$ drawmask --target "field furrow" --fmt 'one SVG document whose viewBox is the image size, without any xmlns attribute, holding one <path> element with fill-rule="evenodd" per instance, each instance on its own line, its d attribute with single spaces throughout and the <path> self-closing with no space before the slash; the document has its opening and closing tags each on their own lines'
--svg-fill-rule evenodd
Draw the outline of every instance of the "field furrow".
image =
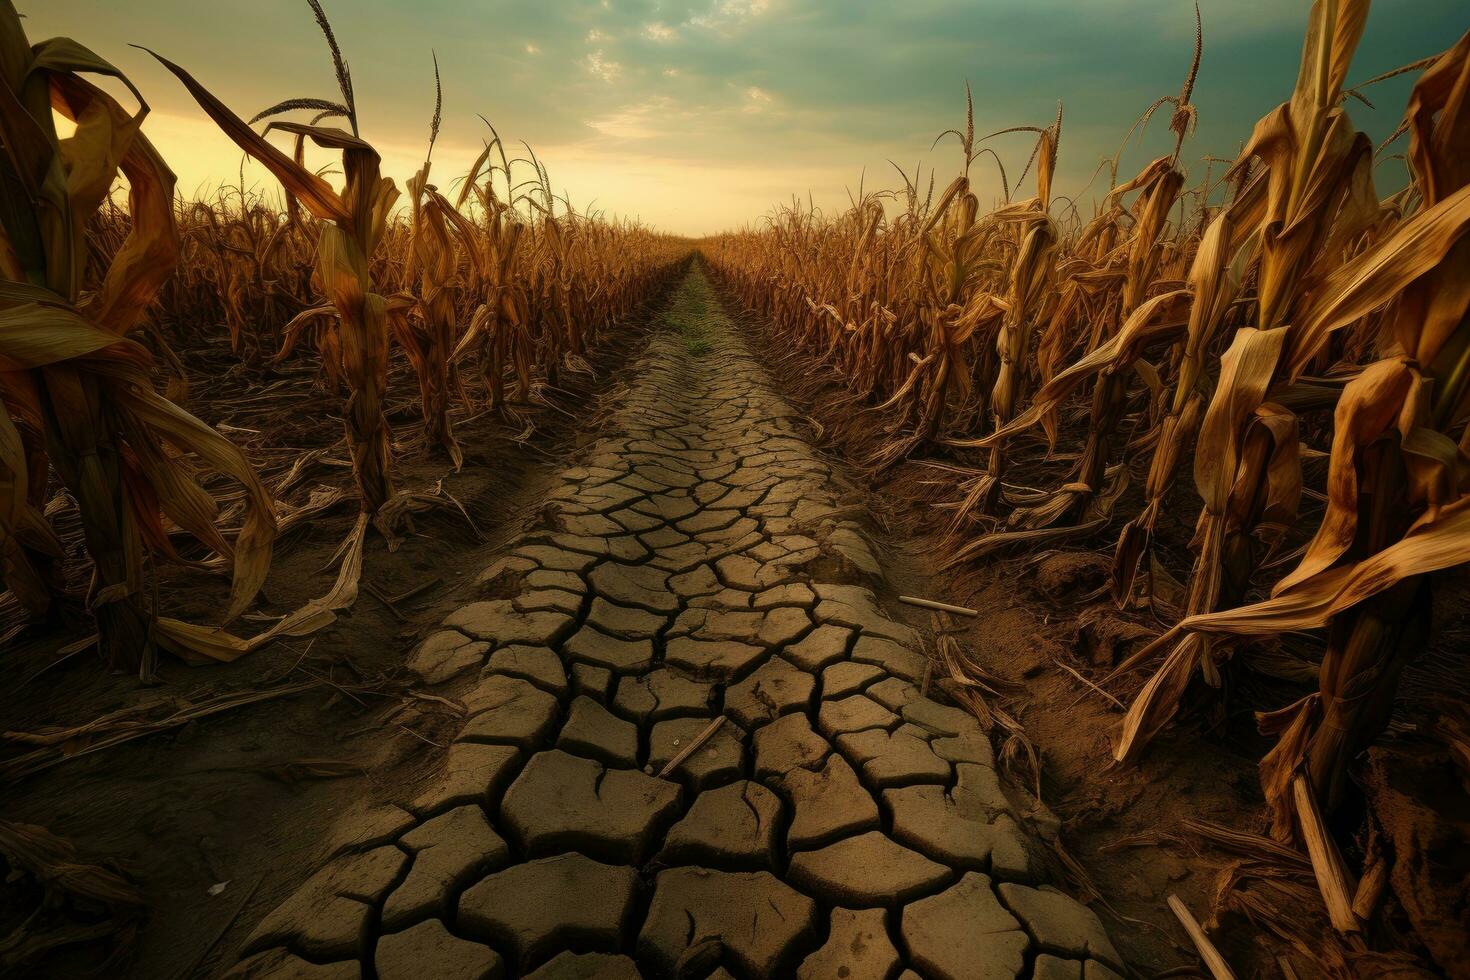
<svg viewBox="0 0 1470 980">
<path fill-rule="evenodd" d="M 880 568 L 861 529 L 838 504 L 843 482 L 798 433 L 793 418 L 696 267 L 678 289 L 619 403 L 613 426 L 562 477 L 539 522 L 481 575 L 483 599 L 457 609 L 409 658 L 410 668 L 464 703 L 467 717 L 435 780 L 418 794 L 342 830 L 347 847 L 254 929 L 237 976 L 299 975 L 311 964 L 341 964 L 342 976 L 357 976 L 359 959 L 383 976 L 717 976 L 888 977 L 914 966 L 931 978 L 1109 976 L 1123 967 L 1095 914 L 1045 884 L 1038 851 L 1017 823 L 997 775 L 990 741 L 970 714 L 924 696 L 929 664 L 916 631 L 886 615 L 871 590 Z"/>
</svg>

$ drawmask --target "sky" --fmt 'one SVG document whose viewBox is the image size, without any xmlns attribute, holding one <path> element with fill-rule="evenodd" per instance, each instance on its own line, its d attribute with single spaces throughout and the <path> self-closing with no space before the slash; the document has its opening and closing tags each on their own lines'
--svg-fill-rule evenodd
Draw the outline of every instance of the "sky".
<svg viewBox="0 0 1470 980">
<path fill-rule="evenodd" d="M 481 114 L 511 143 L 528 142 L 549 170 L 554 189 L 583 211 L 589 206 L 676 234 L 700 235 L 752 224 L 795 193 L 835 213 L 863 180 L 868 189 L 902 186 L 893 166 L 936 168 L 940 188 L 956 175 L 961 156 L 952 138 L 930 150 L 938 133 L 964 124 L 964 85 L 973 86 L 977 135 L 1017 125 L 1047 126 L 1064 105 L 1057 192 L 1087 202 L 1106 189 L 1105 178 L 1088 182 L 1151 101 L 1178 92 L 1193 52 L 1194 6 L 1183 0 L 323 0 L 353 74 L 362 134 L 382 152 L 385 172 L 403 182 L 423 161 L 434 97 L 433 56 L 443 72 L 444 124 L 433 158 L 441 187 L 468 168 L 488 135 Z M 152 107 L 144 129 L 176 171 L 183 194 L 238 181 L 242 160 L 172 77 L 130 44 L 146 45 L 179 63 L 245 118 L 288 97 L 338 98 L 327 50 L 305 0 L 15 0 L 33 41 L 56 35 L 73 36 L 129 75 Z M 1207 156 L 1233 158 L 1257 119 L 1290 95 L 1309 7 L 1307 0 L 1199 0 L 1206 46 L 1194 99 L 1200 121 L 1183 154 L 1190 171 L 1202 176 Z M 1377 0 L 1349 77 L 1350 85 L 1450 46 L 1470 25 L 1467 0 Z M 1348 109 L 1355 123 L 1378 141 L 1392 132 L 1403 111 L 1412 75 L 1375 85 Z M 1159 113 L 1146 135 L 1123 152 L 1122 177 L 1170 147 L 1166 113 Z M 1015 180 L 1030 153 L 1032 136 L 1004 136 L 990 142 Z M 987 157 L 973 173 L 982 202 L 999 201 L 1001 185 Z M 1387 158 L 1379 166 L 1382 185 L 1402 183 L 1402 163 Z M 245 182 L 270 190 L 271 177 L 252 165 Z"/>
</svg>

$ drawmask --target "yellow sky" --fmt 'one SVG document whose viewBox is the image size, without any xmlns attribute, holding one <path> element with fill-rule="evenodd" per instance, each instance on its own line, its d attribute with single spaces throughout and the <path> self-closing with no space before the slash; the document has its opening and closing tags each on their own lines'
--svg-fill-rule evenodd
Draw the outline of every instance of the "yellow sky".
<svg viewBox="0 0 1470 980">
<path fill-rule="evenodd" d="M 555 194 L 568 194 L 579 212 L 591 206 L 609 215 L 636 218 L 665 232 L 698 235 L 756 220 L 793 192 L 810 190 L 833 205 L 846 200 L 846 190 L 831 167 L 725 165 L 691 167 L 687 162 L 632 152 L 607 154 L 594 145 L 534 146 L 537 156 L 549 170 Z M 237 184 L 243 155 L 202 113 L 196 116 L 154 110 L 145 122 L 145 131 L 178 176 L 178 191 L 190 199 L 205 189 Z M 457 188 L 453 181 L 465 174 L 483 147 L 441 139 L 434 150 L 433 180 L 442 188 Z M 401 184 L 421 166 L 425 145 L 373 141 L 383 160 L 383 171 Z M 278 193 L 273 177 L 257 164 L 244 160 L 245 182 L 272 196 Z M 308 156 L 309 164 L 318 168 L 332 161 L 325 153 Z M 509 155 L 513 157 L 524 151 L 512 146 Z M 517 176 L 523 179 L 531 172 L 526 167 Z"/>
<path fill-rule="evenodd" d="M 937 133 L 964 125 L 965 85 L 974 86 L 976 133 L 1050 124 L 1062 99 L 1066 115 L 1055 186 L 1085 210 L 1105 188 L 1092 177 L 1148 105 L 1179 90 L 1195 47 L 1195 0 L 908 0 L 900 4 L 835 0 L 323 0 L 353 77 L 363 136 L 384 154 L 384 171 L 402 184 L 420 166 L 433 102 L 435 58 L 443 76 L 443 124 L 434 177 L 446 189 L 480 152 L 484 114 L 514 146 L 525 138 L 546 165 L 557 194 L 679 234 L 705 234 L 755 221 L 798 194 L 830 212 L 847 208 L 849 187 L 899 188 L 890 160 L 910 173 L 920 160 L 942 188 L 956 175 L 961 157 L 952 138 L 931 149 Z M 181 64 L 243 117 L 289 97 L 339 98 L 326 47 L 305 0 L 16 0 L 32 38 L 71 36 L 128 74 L 154 108 L 145 128 L 175 170 L 183 193 L 237 181 L 241 154 L 216 131 L 176 79 L 133 43 L 147 45 Z M 1184 148 L 1184 164 L 1202 178 L 1207 157 L 1233 157 L 1258 119 L 1288 95 L 1296 76 L 1309 0 L 1199 0 L 1205 44 L 1194 100 L 1200 124 Z M 1465 29 L 1465 0 L 1374 0 L 1368 29 L 1348 79 L 1355 83 L 1445 48 Z M 1351 104 L 1353 122 L 1378 141 L 1397 127 L 1413 77 L 1405 74 L 1371 89 L 1372 106 Z M 1125 178 L 1174 145 L 1163 114 L 1124 151 L 1118 171 Z M 1016 183 L 1035 143 L 1025 132 L 989 141 Z M 971 174 L 983 204 L 999 203 L 1003 193 L 994 159 L 985 158 Z M 1387 153 L 1380 168 L 1387 187 L 1402 181 L 1402 166 Z M 273 178 L 252 166 L 246 180 L 273 191 Z M 1031 193 L 1034 173 L 1012 192 Z"/>
</svg>

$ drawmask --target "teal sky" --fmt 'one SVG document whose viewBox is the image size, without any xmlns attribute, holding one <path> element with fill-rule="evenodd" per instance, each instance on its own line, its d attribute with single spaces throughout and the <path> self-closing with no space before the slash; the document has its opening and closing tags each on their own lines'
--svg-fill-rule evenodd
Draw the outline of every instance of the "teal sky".
<svg viewBox="0 0 1470 980">
<path fill-rule="evenodd" d="M 929 153 L 938 132 L 963 123 L 965 80 L 975 91 L 977 132 L 1052 121 L 1059 98 L 1066 106 L 1058 190 L 1076 194 L 1150 101 L 1177 92 L 1191 58 L 1194 6 L 1178 0 L 847 0 L 323 0 L 353 71 L 363 134 L 382 150 L 388 172 L 402 181 L 421 160 L 433 100 L 432 49 L 444 76 L 444 126 L 435 175 L 444 184 L 466 168 L 481 144 L 483 113 L 508 139 L 529 141 L 548 166 L 558 192 L 676 233 L 697 234 L 743 225 L 796 192 L 836 210 L 865 169 L 869 187 L 898 183 L 888 161 L 938 167 L 940 185 L 954 176 L 958 154 L 952 141 Z M 155 109 L 146 128 L 179 174 L 182 191 L 235 178 L 240 157 L 210 126 L 179 85 L 128 43 L 147 44 L 181 64 L 245 117 L 285 97 L 337 97 L 326 50 L 304 0 L 16 0 L 33 40 L 64 33 L 88 45 L 131 75 Z M 1232 157 L 1258 117 L 1286 98 L 1294 79 L 1309 4 L 1303 0 L 1201 0 L 1206 48 L 1195 99 L 1201 118 L 1184 156 L 1198 169 L 1206 155 Z M 1470 26 L 1467 0 L 1377 0 L 1349 84 L 1448 47 Z M 1392 131 L 1402 111 L 1411 80 L 1398 78 L 1367 91 L 1377 109 L 1351 103 L 1354 121 L 1378 140 Z M 1158 116 L 1145 143 L 1124 154 L 1123 170 L 1130 174 L 1165 145 L 1167 116 Z M 1027 136 L 994 141 L 1014 178 L 1031 150 Z M 1000 195 L 992 167 L 980 165 L 982 199 Z M 1379 176 L 1384 186 L 1401 182 L 1402 165 L 1386 160 Z M 246 179 L 269 184 L 257 170 Z"/>
</svg>

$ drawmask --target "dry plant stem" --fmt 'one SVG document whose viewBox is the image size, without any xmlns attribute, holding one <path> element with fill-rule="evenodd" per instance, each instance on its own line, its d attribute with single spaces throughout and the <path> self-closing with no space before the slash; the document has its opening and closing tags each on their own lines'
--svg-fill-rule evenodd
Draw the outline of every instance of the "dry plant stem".
<svg viewBox="0 0 1470 980">
<path fill-rule="evenodd" d="M 1136 311 L 1146 298 L 1146 291 L 1155 279 L 1160 254 L 1159 238 L 1165 230 L 1168 214 L 1184 184 L 1184 176 L 1169 161 L 1165 167 L 1156 161 L 1131 183 L 1114 191 L 1114 197 L 1135 185 L 1142 188 L 1136 210 L 1138 219 L 1131 243 L 1119 318 L 1120 324 Z M 1093 387 L 1092 422 L 1079 466 L 1077 482 L 1086 488 L 1086 492 L 1073 494 L 1072 508 L 1080 507 L 1102 490 L 1112 445 L 1126 408 L 1126 376 L 1110 370 Z"/>
<path fill-rule="evenodd" d="M 382 410 L 382 394 L 387 382 L 388 338 L 387 303 L 381 296 L 371 293 L 368 272 L 370 244 L 333 225 L 322 229 L 321 270 L 323 281 L 333 284 L 328 290 L 342 323 L 341 351 L 344 373 L 352 392 L 344 411 L 345 433 L 361 498 L 361 510 L 366 514 L 375 516 L 392 497 L 390 431 Z"/>
<path fill-rule="evenodd" d="M 43 772 L 70 760 L 104 750 L 149 735 L 183 726 L 198 718 L 206 717 L 242 706 L 303 692 L 324 682 L 313 680 L 257 691 L 219 695 L 199 703 L 186 705 L 157 720 L 118 718 L 115 725 L 101 724 L 82 726 L 76 730 L 48 733 L 42 736 L 29 736 L 23 733 L 5 732 L 6 739 L 36 742 L 42 746 L 0 765 L 0 774 L 11 780 L 18 780 Z M 79 749 L 68 744 L 84 740 Z"/>
<path fill-rule="evenodd" d="M 975 609 L 943 602 L 918 597 L 899 595 L 898 601 L 906 604 L 938 611 L 961 615 L 973 618 L 978 616 L 979 612 Z"/>
<path fill-rule="evenodd" d="M 1381 855 L 1371 862 L 1359 882 L 1353 897 L 1351 909 L 1356 919 L 1365 924 L 1372 920 L 1388 884 L 1392 869 L 1388 860 Z"/>
<path fill-rule="evenodd" d="M 1315 792 L 1321 795 L 1329 812 L 1336 809 L 1349 789 L 1348 764 L 1382 732 L 1390 717 L 1401 671 L 1427 644 L 1432 613 L 1429 582 L 1424 576 L 1403 581 L 1385 593 L 1368 600 L 1329 627 L 1329 645 L 1320 670 L 1320 686 L 1322 717 L 1305 750 L 1306 764 Z"/>
<path fill-rule="evenodd" d="M 130 567 L 128 522 L 117 449 L 112 445 L 98 445 L 96 434 L 108 431 L 101 410 L 101 395 L 96 386 L 63 365 L 41 371 L 44 383 L 39 386 L 46 404 L 48 454 L 63 482 L 75 491 L 88 552 L 94 563 L 91 605 L 97 621 L 100 654 L 111 669 L 135 674 L 140 668 L 149 639 L 149 619 L 137 577 Z"/>
<path fill-rule="evenodd" d="M 1125 710 L 1125 705 L 1114 696 L 1085 677 L 1073 668 L 1057 660 L 1052 661 L 1060 668 L 1113 705 L 1121 710 Z"/>
<path fill-rule="evenodd" d="M 1151 558 L 1153 530 L 1179 470 L 1198 431 L 1207 387 L 1206 360 L 1210 346 L 1240 288 L 1243 265 L 1253 257 L 1253 250 L 1236 240 L 1236 229 L 1251 226 L 1250 211 L 1264 200 L 1264 182 L 1256 181 L 1253 187 L 1227 207 L 1210 224 L 1203 234 L 1188 276 L 1192 302 L 1170 408 L 1157 428 L 1157 437 L 1145 484 L 1146 503 L 1142 511 L 1121 530 L 1116 549 L 1111 579 L 1115 601 L 1125 603 L 1133 593 L 1134 579 L 1140 567 Z"/>
<path fill-rule="evenodd" d="M 1292 787 L 1300 830 L 1310 856 L 1314 873 L 1332 924 L 1340 933 L 1360 932 L 1361 924 L 1353 910 L 1353 897 L 1356 887 L 1332 838 L 1324 823 L 1313 792 L 1306 778 L 1299 774 L 1293 782 Z"/>
<path fill-rule="evenodd" d="M 429 182 L 430 168 L 428 161 L 408 184 L 412 202 L 413 259 L 421 277 L 417 324 L 404 314 L 392 320 L 419 381 L 421 411 L 428 443 L 445 451 L 458 469 L 463 463 L 463 453 L 453 435 L 449 417 L 451 389 L 457 386 L 452 355 L 456 345 L 457 314 L 454 284 L 460 259 L 456 247 L 458 235 L 470 246 L 473 233 L 468 224 Z"/>
<path fill-rule="evenodd" d="M 999 370 L 990 403 L 996 430 L 1003 429 L 1011 420 L 1025 392 L 1027 377 L 1023 362 L 1030 348 L 1032 330 L 1041 313 L 1040 307 L 1049 291 L 1057 230 L 1045 211 L 1050 201 L 1038 197 L 1038 213 L 1025 216 L 1018 229 L 1022 236 L 1018 253 L 1013 265 L 1006 312 L 1002 319 L 996 342 L 999 359 Z M 992 508 L 1004 477 L 1007 459 L 1003 443 L 997 442 L 992 448 L 979 504 L 984 511 Z"/>
<path fill-rule="evenodd" d="M 673 757 L 669 761 L 657 774 L 657 778 L 665 778 L 679 767 L 714 735 L 725 722 L 725 716 L 722 714 L 712 720 L 708 726 L 704 729 L 685 747 Z"/>
<path fill-rule="evenodd" d="M 1188 908 L 1176 895 L 1170 894 L 1167 900 L 1170 909 L 1186 931 L 1210 974 L 1216 980 L 1235 980 L 1235 974 Z"/>
</svg>

